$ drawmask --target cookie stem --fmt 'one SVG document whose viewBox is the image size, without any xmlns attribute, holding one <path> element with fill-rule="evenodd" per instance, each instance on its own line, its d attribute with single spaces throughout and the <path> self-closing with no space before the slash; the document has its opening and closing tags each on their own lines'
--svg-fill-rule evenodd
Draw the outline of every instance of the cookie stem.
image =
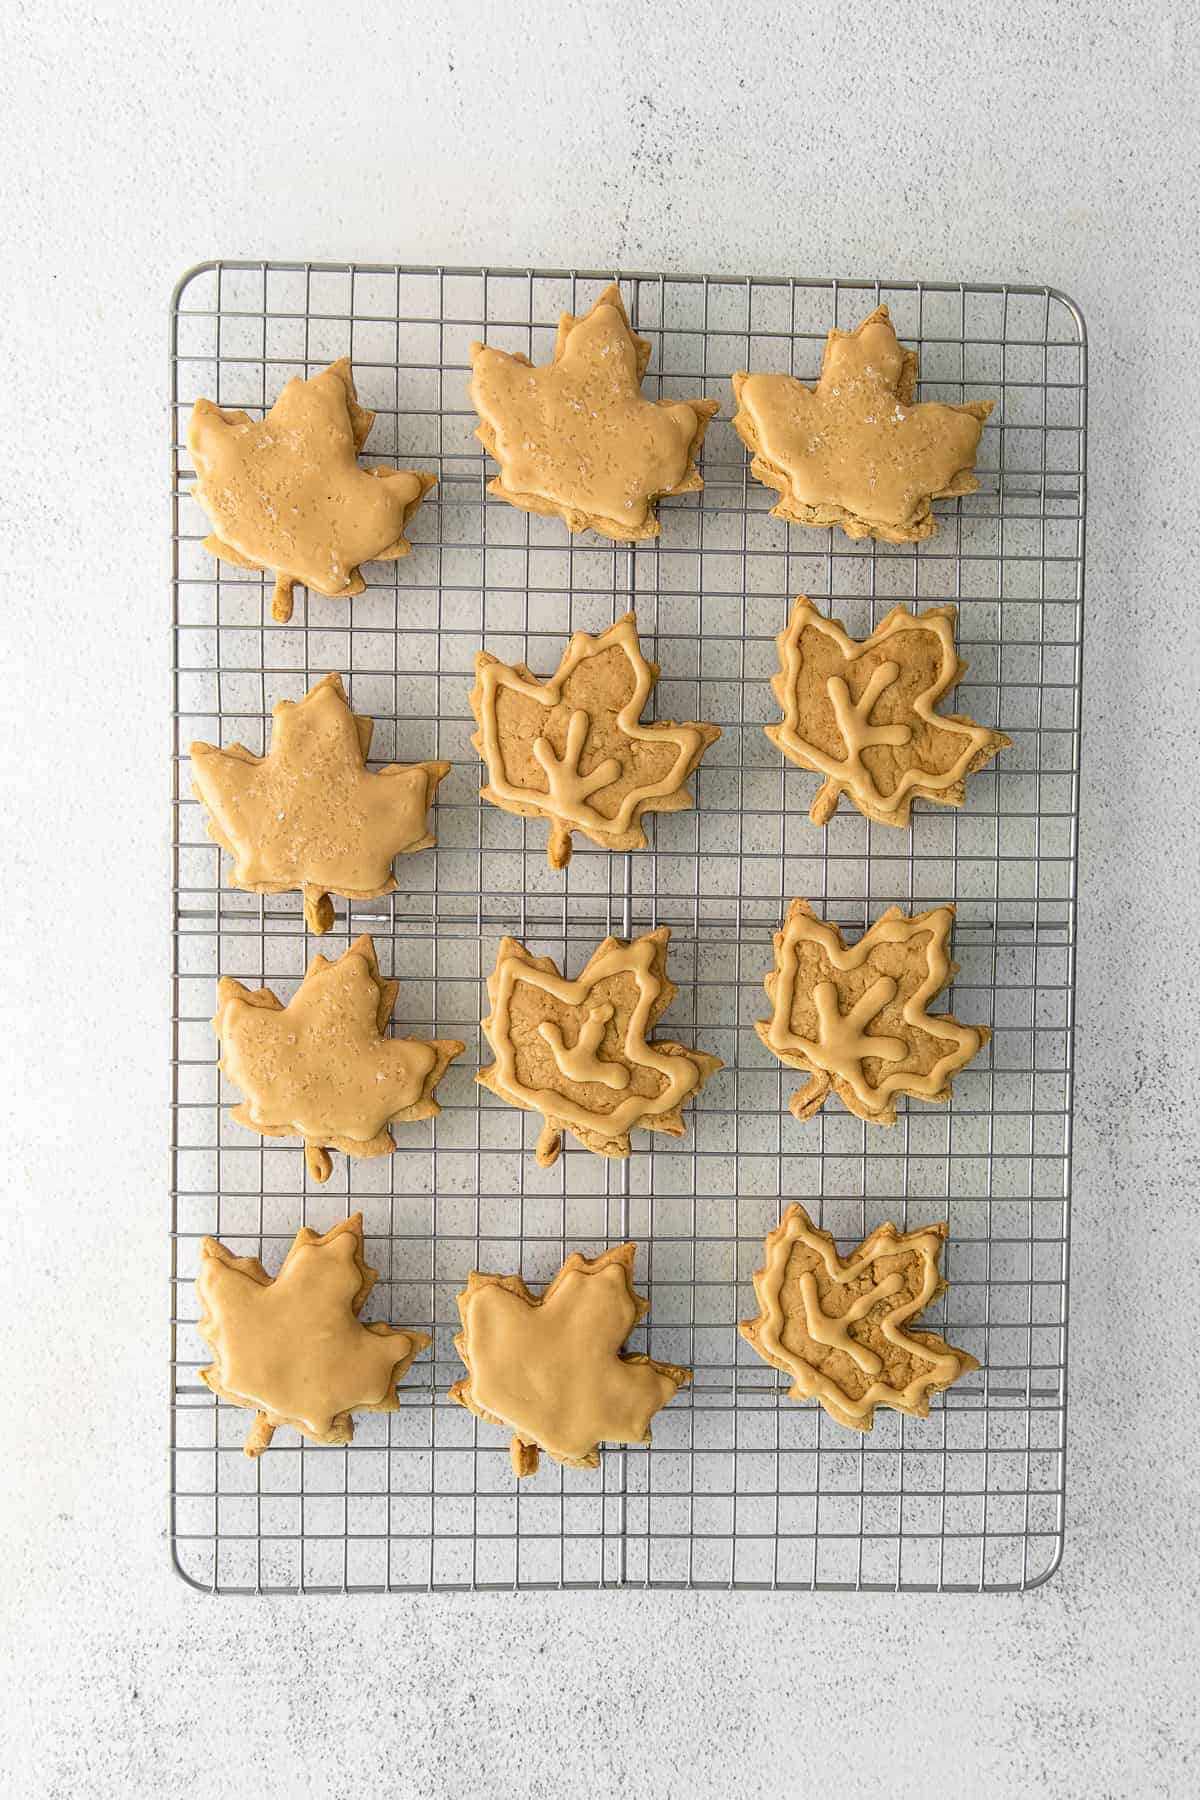
<svg viewBox="0 0 1200 1800">
<path fill-rule="evenodd" d="M 332 1171 L 332 1161 L 326 1149 L 322 1146 L 309 1140 L 305 1140 L 304 1149 L 305 1159 L 309 1174 L 316 1183 L 323 1184 L 328 1180 Z"/>
<path fill-rule="evenodd" d="M 324 935 L 333 927 L 335 915 L 331 900 L 327 893 L 305 886 L 304 893 L 304 915 L 307 927 L 314 935 Z"/>
<path fill-rule="evenodd" d="M 282 573 L 277 572 L 272 601 L 272 617 L 276 622 L 283 623 L 290 621 L 293 613 L 293 581 Z"/>
<path fill-rule="evenodd" d="M 550 1168 L 557 1160 L 561 1150 L 561 1133 L 551 1125 L 545 1125 L 537 1140 L 535 1154 L 538 1166 Z"/>
<path fill-rule="evenodd" d="M 569 827 L 557 822 L 551 832 L 547 851 L 549 866 L 555 869 L 563 869 L 569 864 L 572 854 L 572 835 Z"/>
<path fill-rule="evenodd" d="M 814 825 L 825 826 L 836 812 L 841 792 L 840 784 L 827 777 L 820 787 L 810 809 L 810 819 Z"/>
<path fill-rule="evenodd" d="M 539 1448 L 535 1445 L 526 1443 L 514 1435 L 510 1442 L 510 1459 L 514 1475 L 519 1479 L 537 1473 L 540 1461 Z"/>
<path fill-rule="evenodd" d="M 269 1421 L 266 1414 L 260 1411 L 256 1414 L 254 1422 L 249 1431 L 244 1442 L 244 1452 L 248 1457 L 255 1458 L 268 1448 L 272 1440 L 275 1428 Z"/>
</svg>

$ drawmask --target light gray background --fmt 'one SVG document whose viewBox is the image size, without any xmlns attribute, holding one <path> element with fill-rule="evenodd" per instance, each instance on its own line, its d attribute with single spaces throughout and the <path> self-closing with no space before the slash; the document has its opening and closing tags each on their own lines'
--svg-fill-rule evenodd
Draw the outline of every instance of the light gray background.
<svg viewBox="0 0 1200 1800">
<path fill-rule="evenodd" d="M 853 1794 L 1187 1795 L 1200 1779 L 1195 1707 L 1197 1118 L 1195 949 L 1200 358 L 1197 9 L 1178 4 L 756 4 L 369 4 L 9 3 L 0 80 L 0 548 L 6 684 L 0 710 L 0 840 L 5 848 L 0 1073 L 7 1121 L 3 1156 L 0 1777 L 16 1796 L 566 1794 Z M 1067 1558 L 1052 1584 L 1023 1599 L 643 1595 L 214 1602 L 187 1591 L 170 1572 L 165 1542 L 168 593 L 165 414 L 167 300 L 180 270 L 213 253 L 1025 280 L 1061 285 L 1082 304 L 1091 333 L 1091 485 Z"/>
</svg>

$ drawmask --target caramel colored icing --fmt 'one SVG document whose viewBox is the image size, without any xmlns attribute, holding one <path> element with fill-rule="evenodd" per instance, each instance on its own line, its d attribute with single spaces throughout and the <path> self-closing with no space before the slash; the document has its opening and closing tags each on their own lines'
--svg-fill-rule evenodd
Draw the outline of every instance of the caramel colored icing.
<svg viewBox="0 0 1200 1800">
<path fill-rule="evenodd" d="M 257 1411 L 245 1443 L 246 1455 L 255 1456 L 268 1446 L 275 1429 L 285 1424 L 318 1442 L 340 1444 L 352 1441 L 354 1410 L 396 1411 L 396 1388 L 416 1355 L 432 1341 L 428 1335 L 379 1323 L 363 1324 L 358 1316 L 378 1273 L 363 1260 L 362 1215 L 357 1213 L 321 1237 L 306 1226 L 298 1232 L 277 1277 L 270 1277 L 256 1258 L 235 1256 L 213 1237 L 203 1239 L 196 1288 L 200 1306 L 198 1330 L 214 1354 L 215 1363 L 200 1372 L 203 1380 L 223 1401 Z"/>
<path fill-rule="evenodd" d="M 648 1443 L 651 1419 L 691 1378 L 691 1370 L 621 1351 L 627 1337 L 649 1306 L 633 1289 L 632 1270 L 636 1246 L 628 1242 L 591 1261 L 573 1252 L 540 1298 L 531 1293 L 519 1276 L 469 1273 L 467 1288 L 456 1297 L 462 1326 L 454 1344 L 469 1374 L 450 1389 L 450 1397 L 485 1421 L 510 1429 L 513 1470 L 519 1477 L 537 1472 L 540 1450 L 564 1466 L 598 1468 L 601 1442 Z"/>
<path fill-rule="evenodd" d="M 537 1161 L 545 1167 L 557 1160 L 564 1130 L 598 1154 L 624 1157 L 630 1153 L 629 1129 L 638 1126 L 680 1137 L 685 1132 L 680 1108 L 722 1064 L 719 1058 L 670 1042 L 647 1042 L 647 1034 L 678 991 L 665 975 L 669 928 L 662 927 L 628 943 L 610 936 L 596 950 L 576 980 L 562 978 L 551 958 L 534 958 L 517 940 L 504 938 L 488 986 L 491 1014 L 481 1022 L 496 1059 L 476 1080 L 513 1106 L 543 1113 L 546 1125 L 537 1143 Z"/>
<path fill-rule="evenodd" d="M 850 332 L 829 331 L 818 384 L 809 388 L 790 375 L 740 372 L 732 378 L 738 408 L 732 423 L 752 453 L 755 478 L 781 491 L 773 513 L 794 522 L 817 526 L 840 525 L 848 537 L 903 542 L 927 538 L 937 530 L 931 500 L 976 492 L 979 484 L 973 472 L 982 429 L 994 403 L 912 403 L 920 359 L 898 343 L 886 306 L 879 307 Z"/>
<path fill-rule="evenodd" d="M 991 1036 L 988 1028 L 963 1025 L 950 1015 L 931 1016 L 925 1009 L 958 970 L 948 954 L 954 907 L 947 905 L 910 917 L 894 906 L 884 913 L 854 946 L 846 946 L 838 926 L 819 920 L 805 900 L 795 899 L 775 939 L 776 967 L 764 980 L 773 1016 L 755 1024 L 761 1040 L 784 1064 L 809 1072 L 812 1079 L 789 1100 L 790 1109 L 799 1120 L 816 1113 L 833 1087 L 848 1109 L 867 1121 L 883 1125 L 895 1124 L 895 1096 L 902 1093 L 931 1102 L 949 1102 L 952 1077 L 976 1055 Z"/>
<path fill-rule="evenodd" d="M 560 516 L 573 532 L 589 528 L 616 540 L 635 541 L 659 535 L 655 499 L 703 488 L 695 459 L 718 402 L 706 399 L 649 401 L 640 393 L 652 346 L 633 331 L 615 283 L 603 292 L 584 316 L 561 315 L 552 364 L 534 367 L 525 356 L 473 343 L 469 396 L 482 421 L 476 434 L 501 468 L 488 490 L 528 512 Z"/>
<path fill-rule="evenodd" d="M 202 397 L 195 403 L 188 430 L 188 445 L 199 480 L 193 492 L 214 530 L 205 545 L 214 555 L 238 565 L 277 573 L 273 617 L 284 622 L 292 616 L 292 585 L 298 582 L 329 597 L 348 597 L 364 591 L 359 564 L 371 560 L 395 560 L 410 553 L 405 530 L 427 492 L 436 484 L 434 475 L 384 467 L 360 468 L 358 461 L 376 414 L 358 405 L 349 359 L 341 359 L 311 379 L 292 378 L 263 421 L 253 421 L 245 412 L 224 410 Z"/>
<path fill-rule="evenodd" d="M 937 715 L 934 705 L 967 671 L 954 646 L 955 606 L 933 607 L 918 615 L 899 605 L 862 642 L 849 637 L 840 621 L 823 618 L 804 595 L 797 598 L 786 629 L 776 638 L 781 669 L 771 685 L 784 714 L 783 723 L 765 727 L 768 737 L 792 761 L 825 777 L 810 810 L 814 824 L 827 824 L 844 792 L 863 815 L 879 823 L 907 827 L 912 799 L 922 797 L 948 805 L 964 804 L 966 779 L 1012 741 L 1003 733 L 986 729 L 963 715 Z"/>
<path fill-rule="evenodd" d="M 768 1363 L 792 1377 L 790 1398 L 818 1400 L 835 1420 L 851 1429 L 870 1430 L 876 1406 L 885 1406 L 922 1417 L 929 1415 L 929 1393 L 947 1388 L 962 1375 L 981 1366 L 971 1354 L 951 1347 L 936 1333 L 908 1330 L 909 1322 L 946 1289 L 938 1266 L 948 1227 L 942 1222 L 903 1235 L 889 1222 L 881 1225 L 843 1262 L 830 1234 L 816 1228 L 800 1203 L 790 1205 L 779 1227 L 765 1238 L 765 1266 L 753 1276 L 760 1317 L 739 1323 L 740 1333 Z"/>
<path fill-rule="evenodd" d="M 266 1136 L 303 1138 L 310 1172 L 316 1181 L 326 1181 L 331 1169 L 327 1146 L 361 1158 L 387 1154 L 396 1147 L 388 1126 L 436 1115 L 441 1110 L 431 1095 L 449 1062 L 465 1048 L 458 1041 L 384 1037 L 400 983 L 380 978 L 372 938 L 363 935 L 334 963 L 315 955 L 297 992 L 285 1007 L 269 989 L 250 990 L 234 979 L 222 978 L 218 986 L 218 1011 L 212 1023 L 223 1048 L 219 1068 L 246 1098 L 231 1114 L 239 1123 Z"/>
<path fill-rule="evenodd" d="M 706 724 L 641 723 L 641 714 L 660 672 L 642 656 L 634 613 L 629 613 L 596 637 L 582 631 L 573 635 L 552 678 L 540 683 L 524 664 L 506 665 L 484 651 L 476 658 L 476 682 L 469 699 L 479 728 L 471 742 L 487 766 L 489 779 L 482 796 L 507 812 L 550 820 L 552 830 L 547 851 L 551 867 L 562 868 L 570 859 L 574 829 L 611 851 L 644 847 L 647 841 L 641 821 L 645 811 L 676 811 L 692 804 L 683 786 L 720 730 Z"/>
<path fill-rule="evenodd" d="M 270 753 L 259 758 L 238 742 L 223 750 L 201 741 L 190 745 L 195 793 L 209 814 L 209 835 L 236 859 L 230 879 L 235 887 L 262 894 L 301 889 L 310 928 L 320 934 L 333 925 L 330 891 L 354 900 L 372 898 L 395 890 L 392 857 L 425 849 L 435 843 L 426 816 L 437 785 L 450 770 L 447 762 L 387 766 L 373 774 L 366 769 L 373 728 L 372 719 L 351 713 L 339 675 L 331 674 L 315 684 L 301 702 L 280 701 L 274 708 Z"/>
</svg>

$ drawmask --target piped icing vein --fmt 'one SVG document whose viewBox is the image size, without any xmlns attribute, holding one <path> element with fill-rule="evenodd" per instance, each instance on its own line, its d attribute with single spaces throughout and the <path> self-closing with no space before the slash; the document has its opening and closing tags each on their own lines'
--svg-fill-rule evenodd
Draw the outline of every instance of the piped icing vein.
<svg viewBox="0 0 1200 1800">
<path fill-rule="evenodd" d="M 301 702 L 280 701 L 274 708 L 270 752 L 259 758 L 238 742 L 224 749 L 199 741 L 190 746 L 194 788 L 207 813 L 209 835 L 236 859 L 229 879 L 234 887 L 263 894 L 301 889 L 309 928 L 320 935 L 333 925 L 330 891 L 351 899 L 373 898 L 396 889 L 392 857 L 419 851 L 435 843 L 426 817 L 438 784 L 449 771 L 449 763 L 392 764 L 372 773 L 366 766 L 373 729 L 372 719 L 351 713 L 339 675 L 331 674 L 315 684 Z"/>
<path fill-rule="evenodd" d="M 534 367 L 526 356 L 477 343 L 471 346 L 472 372 L 467 391 L 481 421 L 476 434 L 501 469 L 488 490 L 525 511 L 561 516 L 572 532 L 589 528 L 616 540 L 635 541 L 659 535 L 655 500 L 703 488 L 695 460 L 718 401 L 705 399 L 649 401 L 640 392 L 651 351 L 650 343 L 633 332 L 616 283 L 602 292 L 585 315 L 561 314 L 552 363 Z"/>
<path fill-rule="evenodd" d="M 921 797 L 950 806 L 964 803 L 966 779 L 1012 741 L 1003 733 L 980 726 L 966 716 L 936 714 L 935 704 L 967 672 L 954 644 L 955 606 L 932 607 L 918 615 L 899 605 L 861 642 L 848 635 L 840 621 L 823 618 L 805 596 L 799 596 L 777 644 L 781 669 L 771 686 L 784 715 L 781 723 L 764 727 L 769 738 L 790 760 L 825 777 L 810 810 L 814 824 L 827 824 L 843 792 L 868 819 L 900 827 L 908 825 L 912 800 Z"/>
<path fill-rule="evenodd" d="M 790 521 L 815 526 L 840 525 L 848 537 L 903 542 L 925 539 L 937 530 L 931 501 L 977 491 L 974 467 L 983 425 L 992 409 L 992 401 L 913 403 L 919 363 L 917 353 L 901 347 L 883 304 L 850 332 L 829 331 L 819 381 L 811 388 L 789 374 L 737 372 L 732 378 L 737 407 L 732 423 L 752 453 L 752 474 L 781 493 L 773 513 Z"/>
<path fill-rule="evenodd" d="M 192 492 L 214 528 L 205 545 L 215 556 L 239 566 L 276 573 L 272 616 L 282 623 L 291 618 L 293 585 L 299 582 L 328 597 L 348 597 L 363 592 L 362 562 L 402 558 L 412 549 L 404 532 L 427 492 L 437 484 L 432 473 L 358 465 L 376 414 L 358 405 L 349 359 L 344 357 L 307 381 L 297 377 L 288 382 L 263 421 L 253 421 L 245 411 L 222 409 L 203 397 L 195 402 L 188 430 L 188 445 L 199 480 Z"/>
<path fill-rule="evenodd" d="M 646 1036 L 677 991 L 665 974 L 669 928 L 662 927 L 628 943 L 611 936 L 598 947 L 577 979 L 563 978 L 550 958 L 535 958 L 515 939 L 504 938 L 488 986 L 491 1013 L 481 1022 L 496 1061 L 477 1076 L 479 1082 L 516 1107 L 543 1113 L 546 1126 L 538 1140 L 537 1161 L 546 1167 L 557 1159 L 564 1130 L 595 1152 L 616 1157 L 630 1154 L 629 1130 L 637 1126 L 683 1135 L 681 1107 L 721 1065 L 720 1058 L 667 1041 L 649 1042 Z"/>
<path fill-rule="evenodd" d="M 810 1081 L 792 1096 L 789 1109 L 801 1120 L 818 1111 L 832 1087 L 850 1110 L 871 1123 L 895 1124 L 895 1097 L 901 1093 L 936 1103 L 950 1100 L 952 1079 L 991 1037 L 987 1027 L 963 1025 L 951 1015 L 931 1015 L 925 1008 L 957 972 L 948 950 L 955 908 L 947 905 L 910 917 L 890 907 L 853 946 L 846 946 L 838 926 L 820 920 L 805 900 L 795 899 L 775 940 L 776 966 L 764 979 L 773 1014 L 755 1027 L 764 1044 L 786 1065 L 810 1072 Z"/>
<path fill-rule="evenodd" d="M 641 715 L 660 672 L 642 656 L 635 615 L 630 612 L 596 637 L 582 631 L 572 635 L 553 677 L 540 682 L 524 664 L 507 665 L 485 651 L 476 658 L 476 682 L 469 699 L 478 727 L 471 741 L 489 771 L 483 797 L 506 811 L 547 819 L 552 827 L 547 854 L 552 867 L 561 868 L 570 860 L 573 830 L 610 850 L 644 847 L 647 841 L 641 821 L 645 811 L 667 812 L 689 807 L 692 801 L 683 786 L 720 730 L 702 723 L 642 722 Z"/>
<path fill-rule="evenodd" d="M 980 1364 L 970 1353 L 953 1348 L 935 1333 L 911 1330 L 911 1322 L 946 1289 L 938 1266 L 948 1227 L 942 1221 L 910 1233 L 900 1233 L 890 1221 L 878 1227 L 845 1261 L 839 1256 L 832 1235 L 815 1227 L 802 1205 L 794 1202 L 765 1241 L 765 1265 L 753 1275 L 760 1316 L 740 1322 L 739 1331 L 765 1361 L 791 1376 L 790 1398 L 818 1400 L 835 1420 L 851 1429 L 870 1430 L 876 1405 L 927 1417 L 931 1393 L 945 1388 Z"/>
</svg>

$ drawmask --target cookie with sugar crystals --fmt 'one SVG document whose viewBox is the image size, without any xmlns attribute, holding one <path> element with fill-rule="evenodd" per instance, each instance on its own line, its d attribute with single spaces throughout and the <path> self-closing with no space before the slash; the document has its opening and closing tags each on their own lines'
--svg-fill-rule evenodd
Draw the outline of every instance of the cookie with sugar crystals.
<svg viewBox="0 0 1200 1800">
<path fill-rule="evenodd" d="M 752 455 L 752 474 L 781 493 L 772 513 L 787 520 L 816 527 L 839 525 L 850 539 L 869 537 L 895 543 L 925 540 L 937 530 L 932 501 L 973 493 L 979 486 L 974 470 L 981 434 L 994 402 L 913 402 L 920 358 L 898 342 L 886 305 L 879 306 L 852 331 L 829 331 L 819 381 L 811 388 L 788 374 L 737 372 L 732 378 L 737 407 L 732 423 Z"/>
<path fill-rule="evenodd" d="M 188 445 L 199 480 L 192 492 L 213 528 L 204 545 L 217 557 L 241 567 L 273 572 L 276 578 L 271 615 L 280 623 L 291 619 L 296 582 L 328 597 L 349 597 L 364 591 L 361 563 L 400 559 L 412 550 L 404 531 L 436 479 L 431 473 L 358 465 L 376 415 L 358 404 L 349 358 L 342 358 L 311 379 L 290 379 L 263 420 L 255 422 L 244 411 L 223 409 L 203 397 L 195 402 L 188 429 Z"/>
<path fill-rule="evenodd" d="M 471 1273 L 457 1300 L 462 1329 L 453 1341 L 469 1375 L 452 1386 L 449 1397 L 488 1423 L 503 1426 L 512 1433 L 510 1451 L 514 1473 L 520 1478 L 537 1472 L 541 1451 L 565 1467 L 594 1469 L 600 1465 L 600 1443 L 649 1443 L 651 1418 L 691 1379 L 691 1370 L 625 1351 L 622 1346 L 650 1304 L 634 1290 L 632 1277 L 635 1243 L 616 1246 L 591 1261 L 575 1251 L 539 1297 L 532 1293 L 520 1276 Z"/>
<path fill-rule="evenodd" d="M 190 745 L 194 789 L 207 814 L 209 836 L 236 859 L 229 879 L 236 888 L 265 895 L 300 889 L 308 928 L 320 936 L 334 925 L 330 892 L 354 900 L 374 898 L 396 890 L 392 859 L 434 845 L 427 817 L 437 786 L 450 770 L 449 762 L 434 761 L 367 770 L 374 721 L 351 712 L 340 677 L 331 673 L 315 684 L 300 702 L 280 701 L 274 708 L 270 751 L 260 758 L 237 742 L 223 749 L 200 741 Z"/>
<path fill-rule="evenodd" d="M 816 1399 L 837 1422 L 853 1430 L 870 1431 L 878 1405 L 926 1418 L 930 1394 L 945 1389 L 980 1364 L 970 1353 L 950 1346 L 935 1332 L 911 1329 L 911 1322 L 947 1289 L 940 1271 L 940 1255 L 949 1229 L 943 1221 L 903 1234 L 890 1221 L 879 1226 L 843 1261 L 830 1234 L 816 1227 L 801 1204 L 793 1203 L 764 1242 L 765 1265 L 753 1275 L 759 1316 L 739 1323 L 739 1332 L 763 1359 L 792 1378 L 789 1396 L 797 1400 Z"/>
<path fill-rule="evenodd" d="M 387 1155 L 397 1148 L 388 1126 L 438 1115 L 440 1109 L 432 1093 L 449 1063 L 466 1048 L 461 1041 L 385 1037 L 400 983 L 380 977 L 373 940 L 364 934 L 336 962 L 315 955 L 298 990 L 285 1007 L 268 987 L 254 990 L 227 976 L 218 982 L 218 1011 L 212 1023 L 222 1050 L 219 1068 L 246 1098 L 231 1111 L 236 1122 L 264 1136 L 302 1138 L 310 1176 L 322 1184 L 331 1174 L 330 1146 L 354 1158 Z"/>
<path fill-rule="evenodd" d="M 561 517 L 573 533 L 589 528 L 613 540 L 635 542 L 659 535 L 656 500 L 703 488 L 696 461 L 710 418 L 720 409 L 716 400 L 646 400 L 641 391 L 651 352 L 650 342 L 633 332 L 618 286 L 613 282 L 583 315 L 561 314 L 552 363 L 535 367 L 526 356 L 477 343 L 471 346 L 472 372 L 467 392 L 481 420 L 476 434 L 501 469 L 488 491 L 528 512 Z"/>
<path fill-rule="evenodd" d="M 347 1444 L 354 1436 L 354 1411 L 397 1411 L 397 1388 L 417 1354 L 431 1343 L 430 1335 L 377 1322 L 364 1324 L 358 1315 L 378 1275 L 363 1257 L 362 1214 L 356 1213 L 321 1236 L 306 1226 L 297 1233 L 277 1276 L 270 1277 L 256 1257 L 235 1255 L 212 1236 L 202 1240 L 196 1288 L 200 1309 L 197 1330 L 214 1354 L 214 1363 L 199 1372 L 206 1385 L 226 1403 L 256 1411 L 243 1448 L 253 1458 L 267 1448 L 276 1429 L 287 1425 L 318 1444 Z"/>
</svg>

